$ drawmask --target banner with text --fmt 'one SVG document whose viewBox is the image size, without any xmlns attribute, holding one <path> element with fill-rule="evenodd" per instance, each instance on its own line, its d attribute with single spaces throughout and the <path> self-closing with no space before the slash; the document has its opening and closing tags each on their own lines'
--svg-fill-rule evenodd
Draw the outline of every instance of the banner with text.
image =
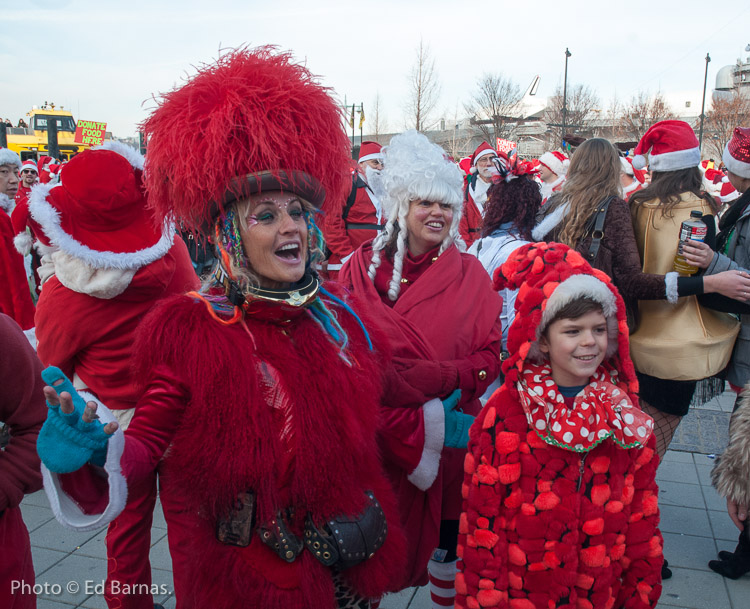
<svg viewBox="0 0 750 609">
<path fill-rule="evenodd" d="M 75 143 L 84 144 L 95 146 L 101 145 L 104 141 L 106 130 L 106 123 L 92 121 L 80 120 L 77 122 L 74 141 Z"/>
<path fill-rule="evenodd" d="M 501 138 L 497 138 L 496 150 L 499 152 L 503 152 L 507 154 L 518 146 L 515 142 Z"/>
</svg>

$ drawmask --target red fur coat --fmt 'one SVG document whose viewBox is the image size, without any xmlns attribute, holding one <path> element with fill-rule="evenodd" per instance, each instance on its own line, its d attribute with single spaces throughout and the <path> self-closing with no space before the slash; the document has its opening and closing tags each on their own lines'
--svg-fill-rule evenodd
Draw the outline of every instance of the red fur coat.
<svg viewBox="0 0 750 609">
<path fill-rule="evenodd" d="M 608 439 L 583 455 L 547 444 L 530 428 L 516 393 L 506 383 L 487 403 L 473 426 L 465 465 L 464 506 L 459 532 L 459 573 L 456 580 L 457 608 L 548 609 L 643 609 L 655 606 L 661 592 L 660 571 L 663 560 L 661 535 L 658 530 L 657 486 L 653 480 L 658 463 L 652 435 L 646 448 L 625 450 Z"/>
<path fill-rule="evenodd" d="M 222 544 L 215 539 L 215 522 L 231 508 L 238 493 L 252 488 L 257 494 L 258 521 L 267 523 L 280 508 L 295 507 L 297 516 L 292 529 L 301 537 L 301 521 L 308 512 L 317 521 L 362 510 L 367 489 L 374 492 L 388 519 L 388 534 L 384 545 L 368 560 L 342 573 L 342 578 L 362 596 L 378 596 L 391 589 L 396 576 L 403 568 L 404 545 L 394 495 L 381 469 L 374 433 L 378 425 L 383 358 L 369 348 L 364 332 L 352 315 L 336 304 L 327 303 L 349 336 L 348 363 L 309 312 L 300 309 L 279 321 L 277 305 L 246 317 L 246 324 L 222 325 L 210 316 L 205 304 L 187 295 L 164 300 L 143 320 L 136 345 L 137 378 L 150 379 L 127 433 L 123 465 L 128 481 L 155 466 L 167 449 L 163 492 L 185 505 L 185 522 L 170 523 L 170 533 L 188 539 L 194 558 L 186 577 L 194 586 L 184 606 L 217 609 L 330 609 L 334 604 L 331 572 L 306 550 L 292 563 L 285 563 L 255 535 L 246 549 Z M 269 386 L 262 387 L 268 368 L 274 370 L 271 388 L 288 397 L 289 410 L 280 416 L 279 403 L 268 399 Z M 376 346 L 383 341 L 370 330 Z"/>
</svg>

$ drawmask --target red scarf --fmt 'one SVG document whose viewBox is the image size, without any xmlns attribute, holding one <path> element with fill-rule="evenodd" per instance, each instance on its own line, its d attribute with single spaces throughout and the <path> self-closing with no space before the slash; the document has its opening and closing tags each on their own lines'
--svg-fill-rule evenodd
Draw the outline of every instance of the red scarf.
<svg viewBox="0 0 750 609">
<path fill-rule="evenodd" d="M 622 448 L 644 447 L 653 430 L 653 420 L 631 401 L 615 370 L 601 365 L 587 386 L 575 398 L 573 408 L 565 407 L 564 399 L 552 377 L 552 372 L 549 364 L 537 365 L 526 361 L 518 386 L 520 400 L 530 426 L 545 443 L 580 453 L 588 452 L 609 437 Z"/>
</svg>

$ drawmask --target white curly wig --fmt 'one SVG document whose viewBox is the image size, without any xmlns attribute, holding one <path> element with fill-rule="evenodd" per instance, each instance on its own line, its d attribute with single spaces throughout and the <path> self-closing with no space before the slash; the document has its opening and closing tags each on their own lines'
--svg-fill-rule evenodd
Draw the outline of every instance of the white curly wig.
<svg viewBox="0 0 750 609">
<path fill-rule="evenodd" d="M 380 264 L 382 252 L 388 244 L 396 242 L 396 251 L 394 255 L 394 269 L 387 294 L 392 301 L 396 300 L 400 291 L 403 261 L 408 241 L 408 233 L 406 221 L 411 202 L 424 200 L 451 205 L 454 213 L 449 233 L 440 246 L 440 255 L 454 243 L 464 252 L 466 247 L 458 232 L 463 200 L 462 194 L 463 180 L 462 173 L 456 164 L 450 161 L 442 148 L 431 142 L 423 135 L 414 130 L 410 130 L 393 138 L 388 146 L 382 149 L 384 166 L 379 185 L 382 190 L 378 194 L 388 215 L 388 220 L 384 230 L 373 242 L 373 258 L 368 270 L 369 278 L 374 281 L 376 270 Z"/>
</svg>

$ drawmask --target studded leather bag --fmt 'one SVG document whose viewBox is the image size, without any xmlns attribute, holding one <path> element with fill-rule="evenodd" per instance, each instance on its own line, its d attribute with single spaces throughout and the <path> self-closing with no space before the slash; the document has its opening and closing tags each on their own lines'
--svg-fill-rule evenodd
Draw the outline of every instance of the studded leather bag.
<svg viewBox="0 0 750 609">
<path fill-rule="evenodd" d="M 368 502 L 362 513 L 351 517 L 342 516 L 328 520 L 317 526 L 308 515 L 305 523 L 304 542 L 308 550 L 324 565 L 341 571 L 352 567 L 371 557 L 384 543 L 387 533 L 387 522 L 381 506 L 371 491 L 366 491 Z"/>
</svg>

